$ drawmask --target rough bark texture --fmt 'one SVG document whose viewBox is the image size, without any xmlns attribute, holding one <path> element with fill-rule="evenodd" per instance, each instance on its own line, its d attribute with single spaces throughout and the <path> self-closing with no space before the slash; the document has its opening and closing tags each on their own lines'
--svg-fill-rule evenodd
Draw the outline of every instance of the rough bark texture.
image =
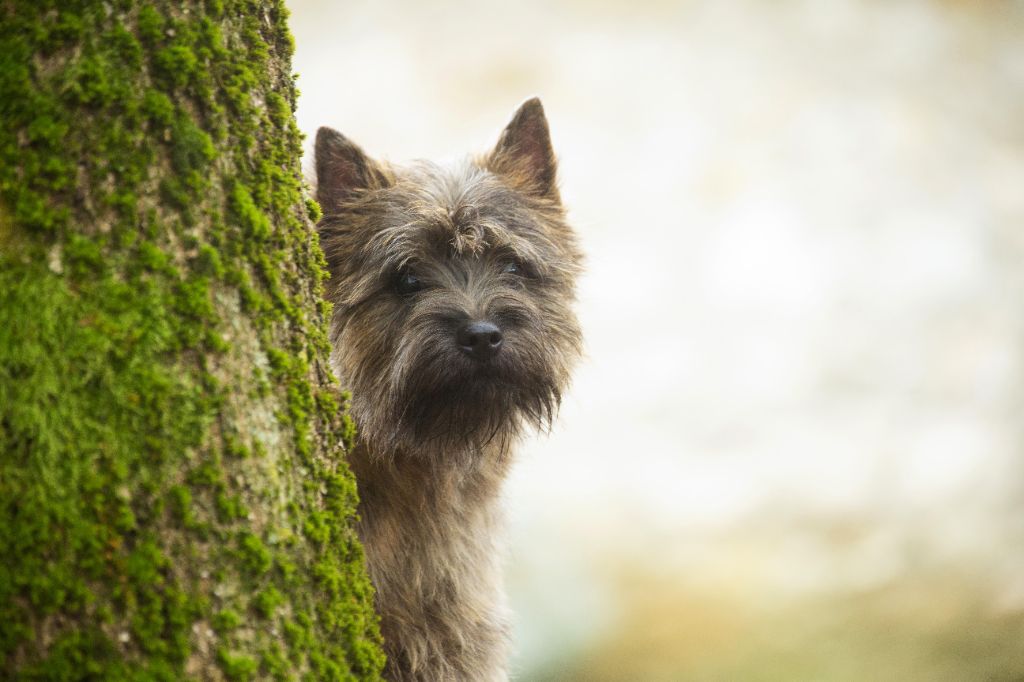
<svg viewBox="0 0 1024 682">
<path fill-rule="evenodd" d="M 221 0 L 170 2 L 0 0 L 0 678 L 57 680 L 302 679 L 376 679 L 384 662 L 363 555 L 352 528 L 357 493 L 342 456 L 353 427 L 339 409 L 341 395 L 327 368 L 322 258 L 312 225 L 319 209 L 303 195 L 290 63 L 292 46 L 282 3 Z"/>
</svg>

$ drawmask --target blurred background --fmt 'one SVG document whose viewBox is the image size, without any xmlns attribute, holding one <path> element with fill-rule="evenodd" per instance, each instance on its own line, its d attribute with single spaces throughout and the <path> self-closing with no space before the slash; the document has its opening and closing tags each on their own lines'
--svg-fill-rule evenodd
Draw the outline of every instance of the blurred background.
<svg viewBox="0 0 1024 682">
<path fill-rule="evenodd" d="M 380 158 L 443 158 L 487 151 L 522 99 L 542 96 L 561 163 L 561 186 L 590 262 L 579 297 L 588 350 L 553 434 L 525 442 L 507 492 L 510 525 L 508 587 L 516 622 L 517 680 L 1024 680 L 1024 4 L 1010 1 L 760 0 L 369 1 L 291 0 L 303 132 L 331 124 Z"/>
</svg>

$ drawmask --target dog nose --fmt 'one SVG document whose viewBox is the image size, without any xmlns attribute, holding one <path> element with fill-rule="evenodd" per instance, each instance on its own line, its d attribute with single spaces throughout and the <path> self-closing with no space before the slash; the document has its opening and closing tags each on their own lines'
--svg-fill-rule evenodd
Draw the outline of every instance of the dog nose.
<svg viewBox="0 0 1024 682">
<path fill-rule="evenodd" d="M 486 360 L 494 356 L 502 346 L 503 336 L 501 330 L 494 324 L 490 322 L 470 322 L 461 327 L 457 334 L 457 342 L 461 349 L 472 357 L 478 360 Z"/>
</svg>

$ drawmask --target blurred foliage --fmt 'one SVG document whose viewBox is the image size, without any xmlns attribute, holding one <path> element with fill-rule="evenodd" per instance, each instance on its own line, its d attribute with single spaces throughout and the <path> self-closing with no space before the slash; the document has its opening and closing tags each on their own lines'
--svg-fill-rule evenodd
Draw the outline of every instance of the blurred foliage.
<svg viewBox="0 0 1024 682">
<path fill-rule="evenodd" d="M 765 596 L 723 597 L 723 590 L 702 590 L 660 577 L 638 574 L 619 576 L 623 611 L 614 628 L 581 653 L 529 673 L 526 678 L 540 682 L 599 682 L 705 680 L 859 682 L 865 680 L 892 680 L 930 682 L 968 680 L 1019 680 L 1024 669 L 1024 647 L 1008 645 L 1024 641 L 1024 616 L 1019 612 L 1000 613 L 976 588 L 979 576 L 960 572 L 932 573 L 906 577 L 876 589 L 842 594 L 830 593 L 786 602 L 782 608 L 765 608 Z"/>
</svg>

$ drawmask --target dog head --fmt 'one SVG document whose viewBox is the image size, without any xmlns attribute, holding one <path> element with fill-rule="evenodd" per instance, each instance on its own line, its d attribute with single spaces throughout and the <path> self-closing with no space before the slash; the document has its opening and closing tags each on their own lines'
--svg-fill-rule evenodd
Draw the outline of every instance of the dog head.
<svg viewBox="0 0 1024 682">
<path fill-rule="evenodd" d="M 352 411 L 362 439 L 376 452 L 405 453 L 477 449 L 496 440 L 505 446 L 527 424 L 543 428 L 551 423 L 581 344 L 580 330 L 572 308 L 581 258 L 575 235 L 566 222 L 556 183 L 556 165 L 543 108 L 536 98 L 522 105 L 490 154 L 445 168 L 424 161 L 401 167 L 375 161 L 339 132 L 321 127 L 316 140 L 317 198 L 325 214 L 318 226 L 330 273 L 327 294 L 334 306 L 331 330 L 335 369 L 352 393 Z"/>
</svg>

